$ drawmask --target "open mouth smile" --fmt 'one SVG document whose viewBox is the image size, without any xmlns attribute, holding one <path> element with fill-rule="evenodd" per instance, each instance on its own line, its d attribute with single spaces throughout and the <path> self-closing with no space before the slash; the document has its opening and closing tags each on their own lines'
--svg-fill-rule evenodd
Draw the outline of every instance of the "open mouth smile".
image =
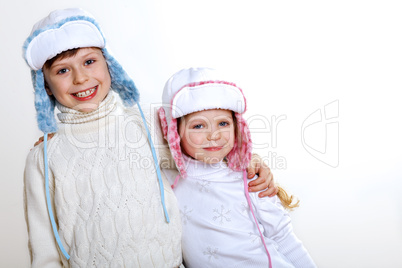
<svg viewBox="0 0 402 268">
<path fill-rule="evenodd" d="M 95 87 L 85 90 L 76 93 L 72 93 L 71 96 L 78 100 L 83 101 L 85 101 L 93 98 L 94 97 L 95 97 L 98 87 L 99 86 L 95 86 Z"/>
</svg>

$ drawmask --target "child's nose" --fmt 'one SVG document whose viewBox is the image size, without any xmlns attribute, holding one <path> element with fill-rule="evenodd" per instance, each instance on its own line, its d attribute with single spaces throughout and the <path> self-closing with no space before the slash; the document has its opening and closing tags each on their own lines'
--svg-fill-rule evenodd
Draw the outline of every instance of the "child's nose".
<svg viewBox="0 0 402 268">
<path fill-rule="evenodd" d="M 219 131 L 212 131 L 208 134 L 207 139 L 210 141 L 215 141 L 220 139 L 221 137 L 221 132 Z"/>
<path fill-rule="evenodd" d="M 88 75 L 84 72 L 80 71 L 76 71 L 78 72 L 75 72 L 74 79 L 74 84 L 81 84 L 87 81 L 88 79 Z"/>
</svg>

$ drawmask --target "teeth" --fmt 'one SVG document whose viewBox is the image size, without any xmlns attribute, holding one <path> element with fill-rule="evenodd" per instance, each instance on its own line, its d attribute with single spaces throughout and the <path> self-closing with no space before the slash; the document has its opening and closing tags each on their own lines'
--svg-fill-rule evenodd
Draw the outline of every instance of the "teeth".
<svg viewBox="0 0 402 268">
<path fill-rule="evenodd" d="M 96 87 L 94 87 L 94 88 L 86 90 L 86 91 L 79 92 L 72 95 L 75 95 L 76 97 L 83 98 L 87 97 L 94 93 L 96 89 Z"/>
</svg>

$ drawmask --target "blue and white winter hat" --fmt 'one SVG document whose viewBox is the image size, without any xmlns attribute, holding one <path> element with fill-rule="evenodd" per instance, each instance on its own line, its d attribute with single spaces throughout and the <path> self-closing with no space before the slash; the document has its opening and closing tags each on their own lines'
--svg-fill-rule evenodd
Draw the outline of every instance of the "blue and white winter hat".
<svg viewBox="0 0 402 268">
<path fill-rule="evenodd" d="M 91 47 L 97 47 L 101 49 L 106 60 L 111 78 L 111 88 L 118 93 L 126 106 L 132 106 L 139 100 L 139 93 L 133 81 L 127 74 L 122 67 L 106 49 L 106 41 L 99 25 L 91 14 L 79 8 L 71 8 L 73 9 L 56 10 L 52 12 L 46 17 L 35 24 L 30 35 L 25 42 L 23 48 L 23 56 L 27 63 L 31 69 L 32 80 L 35 91 L 35 106 L 37 113 L 37 118 L 39 129 L 45 133 L 57 132 L 57 124 L 54 115 L 55 100 L 46 93 L 44 77 L 42 68 L 46 61 L 67 50 L 76 48 Z"/>
</svg>

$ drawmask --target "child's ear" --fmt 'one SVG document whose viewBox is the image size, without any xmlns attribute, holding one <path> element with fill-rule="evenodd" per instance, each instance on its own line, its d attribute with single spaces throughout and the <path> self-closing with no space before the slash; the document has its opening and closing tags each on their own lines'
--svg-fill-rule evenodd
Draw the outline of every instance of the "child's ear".
<svg viewBox="0 0 402 268">
<path fill-rule="evenodd" d="M 49 96 L 53 95 L 53 94 L 50 89 L 47 82 L 45 80 L 45 86 L 44 84 L 45 88 L 45 89 L 47 93 Z"/>
<path fill-rule="evenodd" d="M 182 138 L 184 136 L 185 126 L 185 120 L 184 116 L 182 117 L 177 118 L 177 132 L 180 138 Z"/>
</svg>

